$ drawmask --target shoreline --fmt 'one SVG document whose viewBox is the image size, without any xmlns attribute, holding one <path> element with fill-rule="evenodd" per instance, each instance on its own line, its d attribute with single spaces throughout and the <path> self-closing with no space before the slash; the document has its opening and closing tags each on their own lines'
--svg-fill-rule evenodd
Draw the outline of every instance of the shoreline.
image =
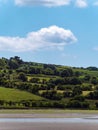
<svg viewBox="0 0 98 130">
<path fill-rule="evenodd" d="M 0 118 L 86 118 L 91 117 L 98 116 L 98 111 L 96 110 L 65 110 L 53 109 L 49 109 L 45 110 L 47 109 L 43 110 L 45 109 L 35 110 L 18 110 L 14 109 L 16 110 L 0 110 Z"/>
<path fill-rule="evenodd" d="M 98 111 L 92 110 L 94 111 L 86 110 L 54 110 L 50 109 L 48 110 L 44 109 L 46 110 L 0 110 L 0 120 L 1 118 L 0 126 L 0 130 L 33 130 L 66 130 L 97 130 L 98 128 L 98 122 L 97 122 L 92 118 L 97 116 L 98 118 Z M 57 121 L 51 122 L 43 122 L 42 120 L 47 120 L 42 118 L 48 118 L 48 120 L 54 118 L 53 120 L 56 120 L 56 118 L 62 118 L 61 120 L 63 120 L 63 118 L 70 118 L 70 119 L 67 119 L 67 122 L 56 122 Z M 83 122 L 75 122 L 76 119 L 74 118 L 87 118 L 85 123 L 85 120 L 86 119 L 78 119 L 80 120 L 84 120 Z M 28 122 L 28 120 L 39 120 L 41 119 L 41 121 L 35 122 Z M 72 121 L 70 122 L 68 122 L 71 118 Z M 89 121 L 88 123 L 88 119 L 89 117 Z M 26 121 L 27 119 L 27 123 Z M 2 121 L 3 120 L 5 121 Z"/>
</svg>

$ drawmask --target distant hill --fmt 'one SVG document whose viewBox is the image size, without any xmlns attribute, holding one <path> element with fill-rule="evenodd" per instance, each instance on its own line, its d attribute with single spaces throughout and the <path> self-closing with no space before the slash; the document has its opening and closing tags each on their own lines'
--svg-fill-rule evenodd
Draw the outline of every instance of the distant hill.
<svg viewBox="0 0 98 130">
<path fill-rule="evenodd" d="M 82 68 L 76 67 L 72 67 L 59 65 L 49 64 L 44 64 L 40 63 L 30 62 L 23 61 L 20 57 L 16 56 L 14 57 L 9 58 L 11 59 L 1 58 L 0 61 L 0 108 L 52 108 L 79 109 L 98 109 L 98 68 L 96 67 L 91 66 L 86 68 L 80 67 Z"/>
</svg>

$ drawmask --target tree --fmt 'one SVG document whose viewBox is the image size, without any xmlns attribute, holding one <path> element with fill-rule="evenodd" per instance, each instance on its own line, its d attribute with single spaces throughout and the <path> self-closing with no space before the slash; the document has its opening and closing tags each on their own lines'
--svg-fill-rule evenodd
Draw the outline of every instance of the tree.
<svg viewBox="0 0 98 130">
<path fill-rule="evenodd" d="M 18 76 L 18 80 L 19 79 L 24 82 L 27 81 L 27 78 L 25 74 L 26 73 L 20 72 Z"/>
<path fill-rule="evenodd" d="M 90 81 L 91 76 L 89 75 L 85 75 L 84 80 L 84 81 L 88 81 L 86 82 Z"/>
<path fill-rule="evenodd" d="M 53 75 L 54 73 L 54 71 L 50 68 L 46 68 L 44 71 L 45 74 L 48 75 Z"/>
<path fill-rule="evenodd" d="M 12 69 L 17 69 L 19 67 L 19 63 L 18 65 L 17 61 L 10 59 L 12 60 L 9 60 L 8 64 L 11 70 Z"/>
<path fill-rule="evenodd" d="M 83 84 L 82 87 L 82 91 L 91 91 L 92 89 L 92 85 L 90 84 Z"/>
<path fill-rule="evenodd" d="M 63 96 L 62 94 L 58 93 L 56 93 L 58 92 L 54 90 L 50 91 L 46 90 L 48 91 L 42 92 L 41 96 L 42 96 L 48 99 L 53 100 L 61 100 Z"/>
<path fill-rule="evenodd" d="M 74 96 L 82 94 L 82 90 L 80 86 L 76 86 L 73 88 L 72 95 Z"/>
<path fill-rule="evenodd" d="M 35 85 L 30 86 L 28 91 L 35 94 L 38 94 L 38 92 L 40 88 L 38 84 L 33 84 Z"/>
<path fill-rule="evenodd" d="M 0 100 L 0 106 L 3 106 L 4 104 L 4 100 Z"/>
<path fill-rule="evenodd" d="M 98 102 L 95 103 L 97 110 L 98 108 Z"/>
<path fill-rule="evenodd" d="M 81 104 L 80 101 L 76 100 L 72 100 L 74 101 L 69 101 L 67 105 L 68 108 L 81 108 Z"/>
<path fill-rule="evenodd" d="M 85 97 L 81 95 L 77 95 L 71 100 L 77 100 L 81 102 L 85 101 Z"/>
<path fill-rule="evenodd" d="M 72 97 L 72 92 L 70 91 L 64 91 L 63 94 L 65 98 L 68 97 Z"/>
<path fill-rule="evenodd" d="M 97 67 L 90 66 L 90 67 L 85 68 L 91 71 L 97 71 L 98 69 Z"/>
<path fill-rule="evenodd" d="M 80 79 L 76 77 L 73 77 L 69 79 L 70 81 L 69 80 L 70 84 L 75 85 L 81 84 L 81 80 Z"/>
<path fill-rule="evenodd" d="M 92 77 L 91 79 L 91 83 L 95 85 L 98 84 L 98 81 L 96 77 Z"/>
<path fill-rule="evenodd" d="M 93 92 L 90 92 L 87 96 L 87 98 L 94 100 L 98 100 L 98 90 L 97 90 Z"/>
<path fill-rule="evenodd" d="M 17 61 L 18 64 L 22 64 L 23 63 L 22 59 L 19 58 L 21 57 L 16 56 L 13 58 L 16 62 Z"/>
<path fill-rule="evenodd" d="M 38 78 L 32 78 L 31 77 L 30 82 L 35 83 L 37 83 L 41 80 Z"/>
<path fill-rule="evenodd" d="M 61 77 L 69 77 L 73 76 L 73 72 L 71 68 L 67 68 L 63 70 L 62 70 L 60 74 Z"/>
</svg>

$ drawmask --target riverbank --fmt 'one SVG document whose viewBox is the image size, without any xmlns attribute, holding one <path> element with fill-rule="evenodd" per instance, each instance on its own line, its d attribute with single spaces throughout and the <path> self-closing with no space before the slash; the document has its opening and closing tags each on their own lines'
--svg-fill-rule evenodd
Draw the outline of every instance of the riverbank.
<svg viewBox="0 0 98 130">
<path fill-rule="evenodd" d="M 92 110 L 68 110 L 50 109 L 46 110 L 46 109 L 44 110 L 0 110 L 0 130 L 35 130 L 61 130 L 59 129 L 64 130 L 97 130 L 98 128 L 98 111 Z"/>
<path fill-rule="evenodd" d="M 45 110 L 47 109 L 43 110 L 45 109 L 35 110 L 18 110 L 14 109 L 16 110 L 0 110 L 0 118 L 83 118 L 87 117 L 98 116 L 98 111 L 96 110 L 67 110 L 53 109 L 49 109 Z"/>
<path fill-rule="evenodd" d="M 73 110 L 67 109 L 0 109 L 0 114 L 3 113 L 3 114 L 10 113 L 15 113 L 13 114 L 17 113 L 15 114 L 20 113 L 26 114 L 39 113 L 50 113 L 48 114 L 55 113 L 82 113 L 87 114 L 85 113 L 90 114 L 97 114 L 98 112 L 98 110 L 77 110 L 71 109 Z"/>
</svg>

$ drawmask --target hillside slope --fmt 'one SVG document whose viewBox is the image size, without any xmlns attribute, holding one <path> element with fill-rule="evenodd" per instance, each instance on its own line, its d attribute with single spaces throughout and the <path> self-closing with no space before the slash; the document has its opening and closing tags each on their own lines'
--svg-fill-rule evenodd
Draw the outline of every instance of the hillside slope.
<svg viewBox="0 0 98 130">
<path fill-rule="evenodd" d="M 0 61 L 0 87 L 1 85 L 0 89 L 0 106 L 6 108 L 10 106 L 11 107 L 17 107 L 17 104 L 19 107 L 28 108 L 36 108 L 34 107 L 41 108 L 52 108 L 83 109 L 98 109 L 98 68 L 96 67 L 89 67 L 85 68 L 81 67 L 82 68 L 76 67 L 71 67 L 59 65 L 50 64 L 46 64 L 31 62 L 26 62 L 21 59 L 17 56 L 13 57 L 9 58 L 11 59 L 1 58 Z"/>
<path fill-rule="evenodd" d="M 45 99 L 41 97 L 30 93 L 25 91 L 22 91 L 15 89 L 8 88 L 0 87 L 0 100 L 12 101 L 16 101 L 29 100 L 40 101 L 38 100 L 43 100 Z"/>
</svg>

